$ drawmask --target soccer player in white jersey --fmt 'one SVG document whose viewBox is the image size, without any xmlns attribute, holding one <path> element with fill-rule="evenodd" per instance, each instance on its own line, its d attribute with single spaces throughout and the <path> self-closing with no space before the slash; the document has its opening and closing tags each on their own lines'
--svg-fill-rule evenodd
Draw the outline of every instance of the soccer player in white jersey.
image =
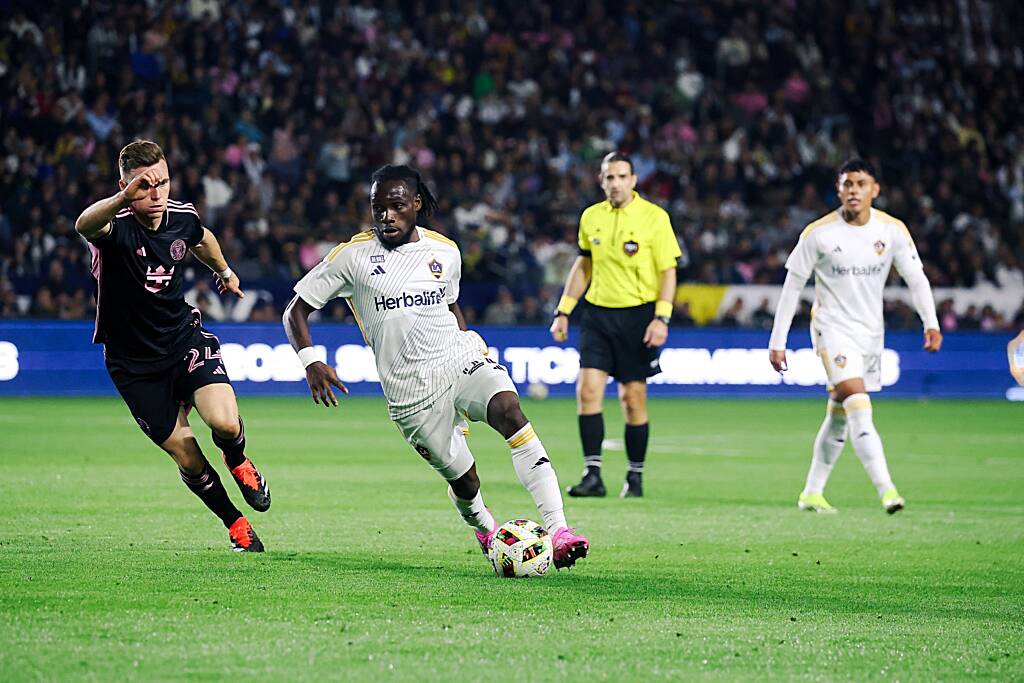
<svg viewBox="0 0 1024 683">
<path fill-rule="evenodd" d="M 588 554 L 589 540 L 567 525 L 557 478 L 541 442 L 521 410 L 516 389 L 505 368 L 486 356 L 487 348 L 480 336 L 467 329 L 458 302 L 462 260 L 456 244 L 438 233 L 416 226 L 417 214 L 430 215 L 438 205 L 417 171 L 407 166 L 386 166 L 377 170 L 371 178 L 370 201 L 374 227 L 335 248 L 295 286 L 296 295 L 285 310 L 284 327 L 305 368 L 314 403 L 338 406 L 332 387 L 348 393 L 333 368 L 316 358 L 307 317 L 334 298 L 346 298 L 374 355 L 390 415 L 408 442 L 449 483 L 448 495 L 465 521 L 472 527 L 486 555 L 496 531 L 495 519 L 483 502 L 474 460 L 465 439 L 466 419 L 487 422 L 507 440 L 516 473 L 533 498 L 552 538 L 554 565 L 568 568 Z"/>
<path fill-rule="evenodd" d="M 839 167 L 837 185 L 841 208 L 807 225 L 786 263 L 788 273 L 777 308 L 769 346 L 770 362 L 776 371 L 785 372 L 787 338 L 802 289 L 812 272 L 815 276 L 815 301 L 812 311 L 811 336 L 814 349 L 822 361 L 828 378 L 829 396 L 826 415 L 814 442 L 811 466 L 798 505 L 800 509 L 819 512 L 836 512 L 823 496 L 824 487 L 848 435 L 885 508 L 891 515 L 906 505 L 891 479 L 881 439 L 873 423 L 869 392 L 879 391 L 884 332 L 883 315 L 883 290 L 893 264 L 907 284 L 915 308 L 924 324 L 924 350 L 937 353 L 942 343 L 933 297 L 912 237 L 903 222 L 871 206 L 881 190 L 873 168 L 864 160 L 852 159 Z"/>
</svg>

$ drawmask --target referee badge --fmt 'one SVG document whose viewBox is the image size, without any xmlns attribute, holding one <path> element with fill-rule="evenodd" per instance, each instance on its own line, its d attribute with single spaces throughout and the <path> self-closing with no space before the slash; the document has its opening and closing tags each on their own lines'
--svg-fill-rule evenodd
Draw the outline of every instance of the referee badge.
<svg viewBox="0 0 1024 683">
<path fill-rule="evenodd" d="M 432 259 L 428 262 L 428 266 L 432 275 L 437 279 L 441 278 L 443 274 L 443 268 L 441 263 L 434 258 L 430 258 Z"/>
<path fill-rule="evenodd" d="M 636 241 L 630 240 L 623 243 L 623 250 L 626 255 L 631 257 L 636 255 L 639 249 L 639 245 Z"/>
</svg>

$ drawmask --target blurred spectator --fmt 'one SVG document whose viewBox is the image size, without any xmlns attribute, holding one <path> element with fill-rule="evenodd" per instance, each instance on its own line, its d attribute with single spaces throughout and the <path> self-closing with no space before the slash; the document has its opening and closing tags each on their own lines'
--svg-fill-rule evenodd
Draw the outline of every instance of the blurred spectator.
<svg viewBox="0 0 1024 683">
<path fill-rule="evenodd" d="M 498 291 L 496 300 L 487 307 L 484 314 L 483 323 L 490 325 L 515 325 L 518 317 L 518 305 L 516 304 L 511 292 L 507 287 L 501 286 Z"/>
<path fill-rule="evenodd" d="M 758 329 L 767 330 L 771 330 L 774 322 L 774 310 L 770 305 L 769 298 L 763 298 L 757 309 L 751 313 L 751 326 Z"/>
<path fill-rule="evenodd" d="M 55 250 L 81 210 L 116 184 L 118 149 L 137 136 L 159 140 L 175 170 L 171 197 L 195 203 L 207 225 L 216 230 L 236 271 L 272 291 L 285 290 L 334 246 L 368 226 L 365 179 L 382 162 L 408 162 L 421 168 L 441 199 L 441 211 L 425 223 L 456 240 L 463 252 L 466 307 L 487 312 L 503 283 L 522 304 L 515 320 L 527 319 L 526 296 L 550 303 L 578 251 L 575 241 L 578 211 L 599 198 L 595 161 L 613 147 L 634 155 L 641 192 L 666 208 L 685 247 L 680 282 L 782 284 L 785 258 L 805 224 L 835 207 L 834 169 L 854 151 L 877 162 L 883 186 L 877 205 L 908 223 L 933 286 L 1024 288 L 1024 129 L 1018 120 L 1024 76 L 1015 26 L 1024 25 L 1024 4 L 998 3 L 999 21 L 984 0 L 850 3 L 621 3 L 593 10 L 590 4 L 498 0 L 479 6 L 454 2 L 441 13 L 429 3 L 320 3 L 190 0 L 184 3 L 19 4 L 0 25 L 0 121 L 0 271 L 38 315 L 37 288 L 59 258 L 69 287 L 64 315 L 76 314 L 85 267 Z M 78 241 L 68 241 L 67 250 L 85 252 Z"/>
</svg>

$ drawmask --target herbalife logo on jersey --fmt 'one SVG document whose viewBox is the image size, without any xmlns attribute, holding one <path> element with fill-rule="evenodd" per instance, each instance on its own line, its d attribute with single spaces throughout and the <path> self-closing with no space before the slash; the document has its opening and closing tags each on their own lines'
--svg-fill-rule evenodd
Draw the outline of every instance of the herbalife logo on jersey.
<svg viewBox="0 0 1024 683">
<path fill-rule="evenodd" d="M 856 265 L 852 266 L 847 266 L 831 265 L 832 274 L 838 276 L 868 276 L 879 275 L 883 273 L 884 269 L 883 265 L 879 264 L 871 264 L 873 265 L 860 266 Z"/>
<path fill-rule="evenodd" d="M 153 293 L 157 293 L 168 286 L 174 274 L 174 266 L 167 268 L 161 265 L 155 267 L 147 265 L 146 280 L 145 288 Z"/>
<path fill-rule="evenodd" d="M 393 310 L 397 308 L 431 306 L 444 304 L 445 299 L 446 287 L 442 287 L 437 290 L 413 294 L 405 293 L 397 297 L 391 297 L 379 296 L 374 298 L 374 303 L 376 311 L 385 310 Z"/>
</svg>

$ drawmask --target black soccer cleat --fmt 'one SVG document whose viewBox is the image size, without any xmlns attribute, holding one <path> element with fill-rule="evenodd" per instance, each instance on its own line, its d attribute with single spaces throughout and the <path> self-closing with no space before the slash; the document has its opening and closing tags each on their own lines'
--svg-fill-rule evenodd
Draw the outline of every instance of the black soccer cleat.
<svg viewBox="0 0 1024 683">
<path fill-rule="evenodd" d="M 241 517 L 229 527 L 229 534 L 233 552 L 264 552 L 264 546 L 248 521 L 245 517 Z"/>
<path fill-rule="evenodd" d="M 643 497 L 642 475 L 637 472 L 628 472 L 623 487 L 620 493 L 620 498 Z"/>
<path fill-rule="evenodd" d="M 588 470 L 583 476 L 580 482 L 574 486 L 570 486 L 567 490 L 568 495 L 572 497 L 604 497 L 606 494 L 606 490 L 599 473 Z"/>
<path fill-rule="evenodd" d="M 265 479 L 250 460 L 246 457 L 240 466 L 229 470 L 247 504 L 255 510 L 261 512 L 267 511 L 271 504 L 271 499 L 269 489 Z M 222 454 L 226 465 L 226 456 Z"/>
</svg>

